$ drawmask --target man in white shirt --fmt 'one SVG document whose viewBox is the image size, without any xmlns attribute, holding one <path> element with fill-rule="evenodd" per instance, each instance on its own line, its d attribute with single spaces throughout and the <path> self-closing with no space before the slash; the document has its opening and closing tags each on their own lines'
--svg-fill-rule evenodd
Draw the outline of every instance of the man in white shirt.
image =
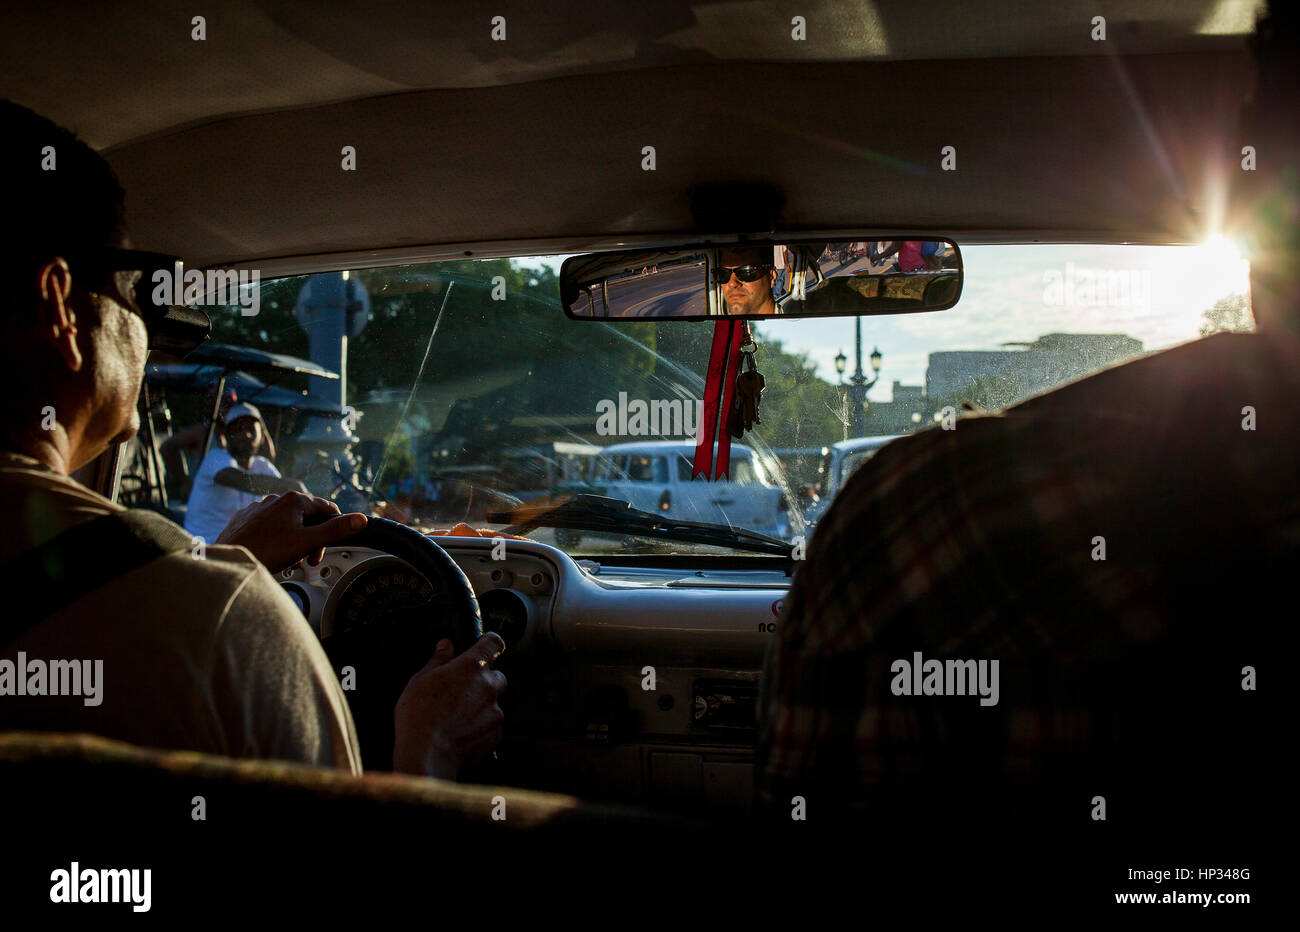
<svg viewBox="0 0 1300 932">
<path fill-rule="evenodd" d="M 223 429 L 226 437 L 227 449 L 214 444 L 204 458 L 196 475 L 186 511 L 185 529 L 208 544 L 213 544 L 236 512 L 260 500 L 266 495 L 290 491 L 307 491 L 298 480 L 284 479 L 269 459 L 255 453 L 262 445 L 266 429 L 258 409 L 251 404 L 241 403 L 231 407 L 226 415 Z"/>
</svg>

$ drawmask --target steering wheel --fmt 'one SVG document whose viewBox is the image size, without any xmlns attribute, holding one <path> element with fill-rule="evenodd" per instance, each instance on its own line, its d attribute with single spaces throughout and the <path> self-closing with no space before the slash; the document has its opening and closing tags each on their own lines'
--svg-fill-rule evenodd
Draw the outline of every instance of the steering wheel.
<svg viewBox="0 0 1300 932">
<path fill-rule="evenodd" d="M 411 676 L 427 663 L 441 638 L 450 638 L 458 655 L 474 643 L 484 634 L 477 598 L 466 575 L 444 549 L 431 538 L 411 528 L 385 518 L 371 517 L 363 530 L 329 549 L 367 547 L 396 556 L 416 571 L 429 586 L 406 593 L 407 603 L 393 609 L 374 601 L 368 611 L 364 599 L 353 601 L 361 605 L 356 619 L 322 639 L 322 644 L 343 684 L 357 729 L 364 770 L 391 770 L 394 736 L 394 707 Z M 344 601 L 353 585 L 368 586 L 363 572 L 336 595 Z M 320 524 L 332 515 L 314 515 L 303 522 L 308 525 Z"/>
</svg>

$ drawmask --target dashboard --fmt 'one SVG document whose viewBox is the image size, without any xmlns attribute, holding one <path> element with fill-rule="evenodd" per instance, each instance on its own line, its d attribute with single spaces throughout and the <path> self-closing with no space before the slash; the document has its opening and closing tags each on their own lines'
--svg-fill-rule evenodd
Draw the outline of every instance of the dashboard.
<svg viewBox="0 0 1300 932">
<path fill-rule="evenodd" d="M 440 544 L 468 576 L 481 605 L 485 629 L 498 631 L 511 649 L 527 650 L 544 644 L 564 650 L 601 654 L 633 652 L 646 658 L 666 658 L 681 662 L 724 660 L 758 667 L 790 580 L 777 570 L 684 570 L 658 567 L 604 566 L 594 559 L 575 560 L 555 547 L 531 541 L 508 541 L 508 546 L 495 547 L 492 538 L 439 538 Z M 346 626 L 360 596 L 394 602 L 410 596 L 427 597 L 427 583 L 408 564 L 394 556 L 368 548 L 329 548 L 320 566 L 300 564 L 281 573 L 279 579 L 318 635 L 324 638 Z"/>
<path fill-rule="evenodd" d="M 578 559 L 544 543 L 509 539 L 442 537 L 437 540 L 467 575 L 478 598 L 485 628 L 500 633 L 508 648 L 498 663 L 510 685 L 502 699 L 507 736 L 490 773 L 479 774 L 479 783 L 492 780 L 598 798 L 668 806 L 747 809 L 752 795 L 752 762 L 759 670 L 791 579 L 776 566 L 709 569 L 706 557 L 690 568 L 604 564 L 595 559 Z M 334 547 L 319 566 L 297 565 L 277 577 L 319 637 L 343 630 L 375 599 L 385 607 L 426 598 L 428 583 L 403 560 L 374 549 Z"/>
</svg>

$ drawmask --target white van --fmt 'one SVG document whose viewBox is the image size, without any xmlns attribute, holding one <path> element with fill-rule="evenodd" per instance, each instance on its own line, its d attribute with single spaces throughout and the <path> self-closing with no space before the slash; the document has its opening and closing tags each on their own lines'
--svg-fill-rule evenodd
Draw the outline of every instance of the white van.
<svg viewBox="0 0 1300 932">
<path fill-rule="evenodd" d="M 616 444 L 603 449 L 596 457 L 591 484 L 598 494 L 628 501 L 635 509 L 668 515 L 677 519 L 738 527 L 788 540 L 791 533 L 791 517 L 786 496 L 770 477 L 764 463 L 747 445 L 732 443 L 730 450 L 730 481 L 691 480 L 696 445 L 690 441 L 659 441 Z"/>
</svg>

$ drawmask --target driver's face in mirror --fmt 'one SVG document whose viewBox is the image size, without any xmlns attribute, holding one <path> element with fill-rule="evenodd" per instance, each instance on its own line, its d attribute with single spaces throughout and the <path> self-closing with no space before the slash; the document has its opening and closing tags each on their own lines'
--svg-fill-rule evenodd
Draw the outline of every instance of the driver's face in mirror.
<svg viewBox="0 0 1300 932">
<path fill-rule="evenodd" d="M 727 248 L 720 250 L 717 265 L 714 270 L 714 280 L 720 284 L 728 315 L 768 315 L 777 314 L 773 293 L 778 274 L 774 265 L 772 247 Z"/>
</svg>

